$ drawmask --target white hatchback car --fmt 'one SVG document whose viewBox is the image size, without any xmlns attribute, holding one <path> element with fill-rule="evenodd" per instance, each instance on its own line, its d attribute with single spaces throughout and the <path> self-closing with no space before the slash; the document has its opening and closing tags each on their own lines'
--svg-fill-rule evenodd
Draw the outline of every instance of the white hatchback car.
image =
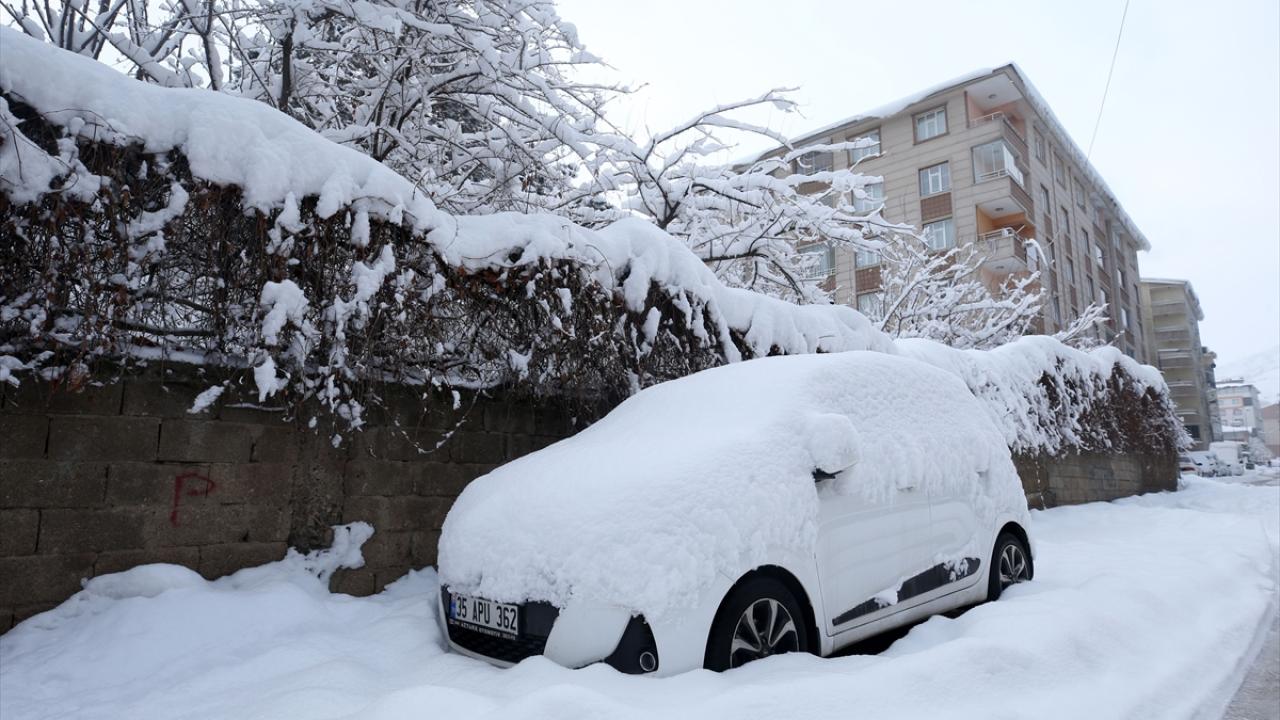
<svg viewBox="0 0 1280 720">
<path fill-rule="evenodd" d="M 954 374 L 914 360 L 872 351 L 758 359 L 717 368 L 645 389 L 575 436 L 498 468 L 465 488 L 446 520 L 440 543 L 440 619 L 454 651 L 504 665 L 540 654 L 571 668 L 603 661 L 624 672 L 670 674 L 703 667 L 720 671 L 775 654 L 798 651 L 826 655 L 868 636 L 948 610 L 997 598 L 1005 588 L 1034 575 L 1026 500 L 1003 435 L 986 409 Z"/>
</svg>

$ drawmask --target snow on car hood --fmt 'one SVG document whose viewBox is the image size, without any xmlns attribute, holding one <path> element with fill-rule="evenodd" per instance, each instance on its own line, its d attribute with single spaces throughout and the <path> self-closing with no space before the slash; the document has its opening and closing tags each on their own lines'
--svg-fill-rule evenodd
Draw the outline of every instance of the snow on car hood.
<svg viewBox="0 0 1280 720">
<path fill-rule="evenodd" d="M 545 600 L 562 607 L 574 599 L 626 607 L 651 618 L 692 603 L 721 574 L 733 580 L 781 550 L 813 554 L 819 502 L 812 473 L 816 466 L 838 460 L 856 446 L 857 462 L 831 482 L 836 493 L 891 493 L 897 483 L 965 488 L 989 514 L 1002 507 L 1026 509 L 1026 502 L 1002 434 L 959 377 L 920 362 L 874 351 L 764 358 L 720 367 L 651 387 L 626 400 L 602 420 L 577 435 L 505 465 L 469 484 L 443 523 L 439 566 L 443 583 L 455 590 L 506 602 Z"/>
</svg>

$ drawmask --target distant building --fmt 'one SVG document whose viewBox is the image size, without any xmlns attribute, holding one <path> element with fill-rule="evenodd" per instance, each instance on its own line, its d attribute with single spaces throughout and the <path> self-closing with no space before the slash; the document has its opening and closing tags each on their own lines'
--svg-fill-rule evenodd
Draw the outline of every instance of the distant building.
<svg viewBox="0 0 1280 720">
<path fill-rule="evenodd" d="M 861 209 L 869 211 L 882 206 L 885 219 L 918 227 L 936 251 L 972 244 L 986 257 L 981 269 L 985 283 L 994 288 L 1009 278 L 1038 270 L 1046 302 L 1036 330 L 1052 333 L 1069 324 L 1094 301 L 1108 306 L 1109 321 L 1101 337 L 1140 361 L 1149 363 L 1139 307 L 1137 251 L 1150 249 L 1148 241 L 1021 71 L 1012 64 L 990 70 L 983 70 L 884 107 L 854 116 L 792 140 L 796 144 L 834 144 L 863 140 L 867 145 L 845 152 L 817 152 L 795 159 L 792 172 L 810 174 L 856 165 L 865 174 L 883 177 Z M 874 316 L 882 303 L 880 257 L 875 253 L 809 247 L 824 256 L 823 269 L 838 300 Z"/>
<path fill-rule="evenodd" d="M 1209 413 L 1209 426 L 1211 434 L 1210 441 L 1221 441 L 1223 437 L 1220 429 L 1221 423 L 1220 407 L 1217 396 L 1216 367 L 1216 354 L 1208 348 L 1202 346 L 1202 364 L 1205 387 L 1205 392 Z"/>
<path fill-rule="evenodd" d="M 1141 281 L 1143 324 L 1146 328 L 1147 352 L 1162 373 L 1168 386 L 1178 414 L 1195 443 L 1196 449 L 1206 449 L 1210 443 L 1219 438 L 1215 428 L 1219 421 L 1214 419 L 1213 397 L 1212 354 L 1201 343 L 1198 324 L 1204 317 L 1200 303 L 1189 281 L 1177 279 L 1145 279 Z"/>
<path fill-rule="evenodd" d="M 1261 409 L 1262 433 L 1262 439 L 1274 457 L 1280 457 L 1280 404 L 1272 404 Z"/>
<path fill-rule="evenodd" d="M 1260 396 L 1256 387 L 1238 380 L 1224 380 L 1217 388 L 1218 403 L 1220 407 L 1222 436 L 1224 440 L 1237 440 L 1246 442 L 1251 435 L 1261 434 L 1262 425 Z"/>
</svg>

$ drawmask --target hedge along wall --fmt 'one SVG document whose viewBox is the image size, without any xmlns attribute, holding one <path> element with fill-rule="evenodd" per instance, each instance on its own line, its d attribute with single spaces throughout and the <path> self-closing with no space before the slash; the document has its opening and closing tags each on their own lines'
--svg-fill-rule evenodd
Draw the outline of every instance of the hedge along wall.
<svg viewBox="0 0 1280 720">
<path fill-rule="evenodd" d="M 32 381 L 3 389 L 0 404 L 0 632 L 31 615 L 53 607 L 81 589 L 81 579 L 157 562 L 182 564 L 212 578 L 283 557 L 288 546 L 305 550 L 328 545 L 331 525 L 358 520 L 370 522 L 377 531 L 364 548 L 366 567 L 335 574 L 332 589 L 361 596 L 375 592 L 410 569 L 434 565 L 440 526 L 455 497 L 468 482 L 501 463 L 567 436 L 572 428 L 564 412 L 552 406 L 487 396 L 460 396 L 457 410 L 449 393 L 432 393 L 432 402 L 420 401 L 421 392 L 402 388 L 383 392 L 387 410 L 368 413 L 368 425 L 335 449 L 326 437 L 287 420 L 285 411 L 247 407 L 248 396 L 229 391 L 206 412 L 187 413 L 198 393 L 210 385 L 189 366 L 154 367 L 72 393 Z"/>
</svg>

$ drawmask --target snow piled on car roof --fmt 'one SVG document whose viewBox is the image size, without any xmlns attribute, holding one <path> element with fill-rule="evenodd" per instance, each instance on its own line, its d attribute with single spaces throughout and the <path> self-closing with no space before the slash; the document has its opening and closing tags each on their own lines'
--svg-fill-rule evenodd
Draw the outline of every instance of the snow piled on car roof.
<svg viewBox="0 0 1280 720">
<path fill-rule="evenodd" d="M 914 360 L 872 352 L 766 358 L 712 369 L 646 389 L 576 436 L 508 464 L 473 482 L 461 495 L 446 520 L 440 544 L 440 566 L 446 586 L 507 603 L 542 599 L 561 606 L 576 599 L 622 606 L 654 618 L 673 608 L 690 605 L 722 573 L 732 578 L 769 561 L 776 550 L 813 554 L 818 502 L 813 470 L 832 459 L 832 448 L 844 442 L 856 447 L 855 465 L 830 481 L 832 492 L 884 497 L 900 485 L 915 485 L 925 492 L 950 488 L 971 495 L 980 513 L 991 516 L 999 509 L 1025 512 L 1026 503 L 1002 433 L 957 376 Z"/>
</svg>

